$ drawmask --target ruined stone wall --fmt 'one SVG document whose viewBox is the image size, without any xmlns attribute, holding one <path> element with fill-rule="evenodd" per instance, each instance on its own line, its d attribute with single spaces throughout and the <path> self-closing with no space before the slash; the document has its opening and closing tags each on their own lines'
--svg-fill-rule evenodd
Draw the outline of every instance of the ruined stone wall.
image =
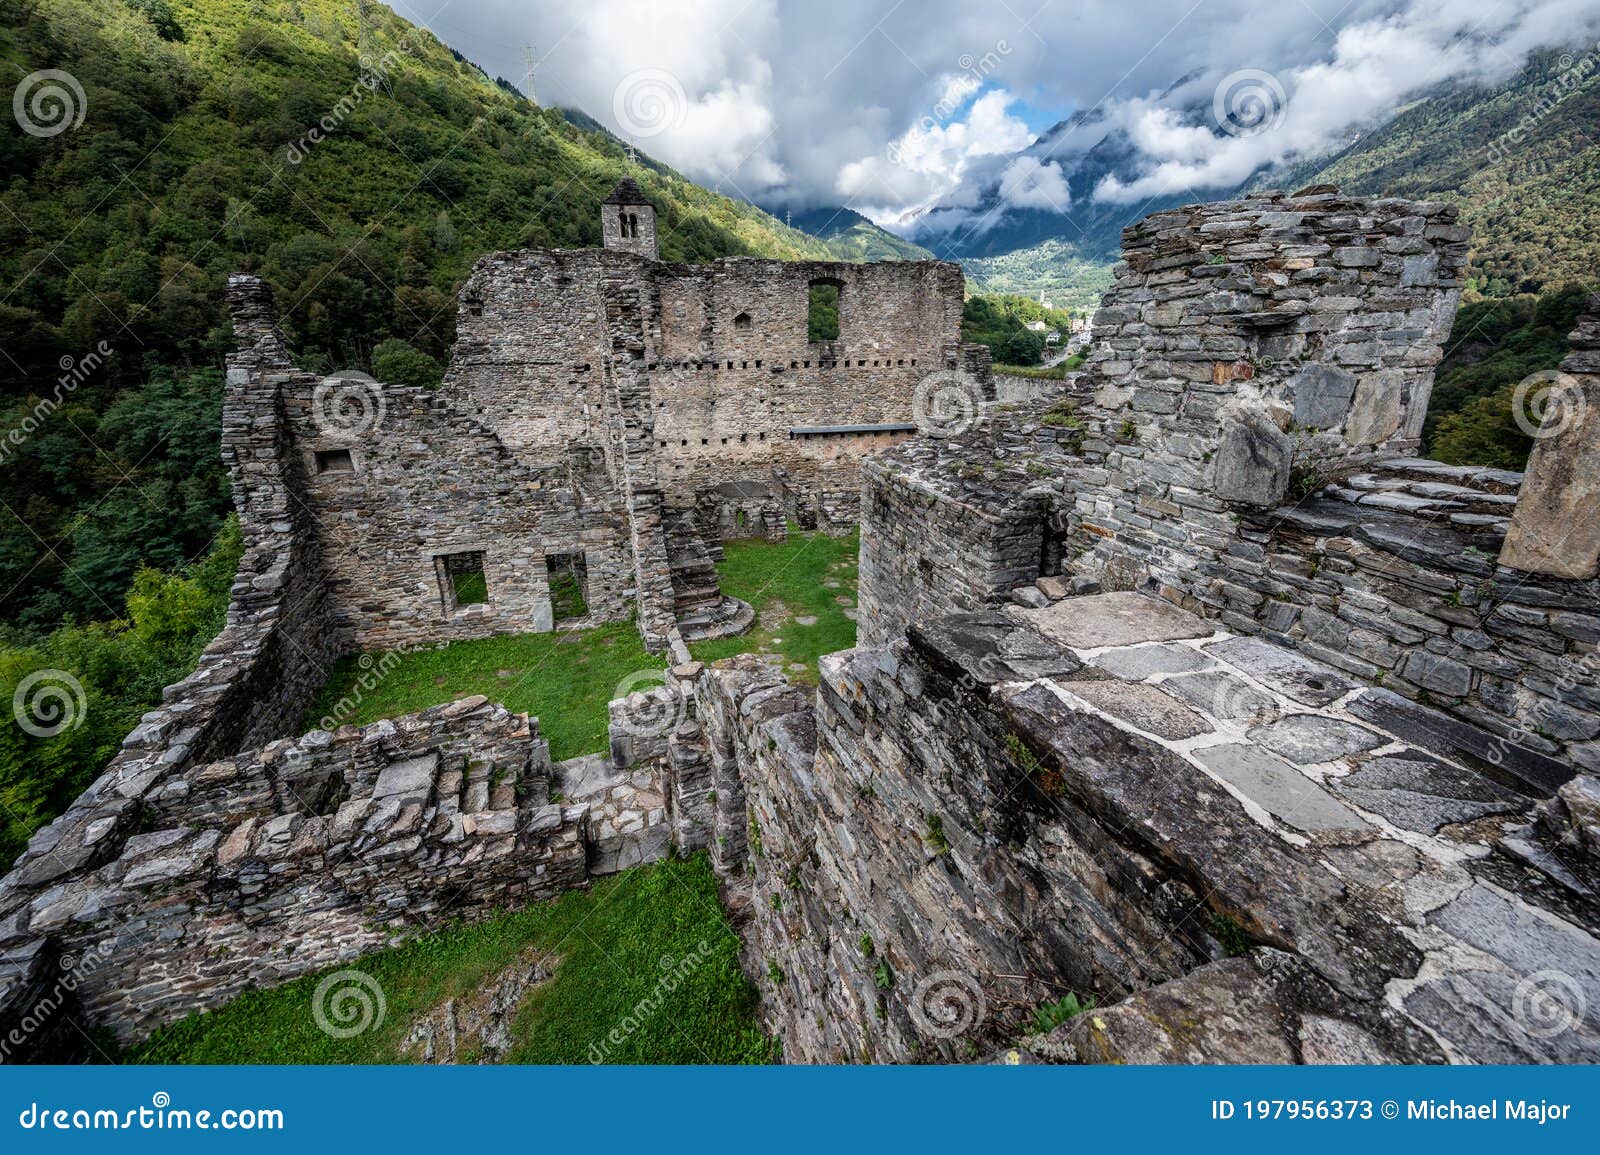
<svg viewBox="0 0 1600 1155">
<path fill-rule="evenodd" d="M 596 250 L 497 253 L 480 258 L 458 296 L 457 339 L 440 393 L 490 428 L 510 450 L 532 465 L 553 465 L 565 462 L 573 444 L 604 446 L 603 365 L 609 350 L 602 321 L 601 280 L 647 266 L 641 258 Z"/>
<path fill-rule="evenodd" d="M 728 727 L 747 809 L 751 926 L 747 966 L 788 1062 L 912 1062 L 979 1060 L 1005 1046 L 1051 1062 L 1295 1062 L 1584 1061 L 1600 1053 L 1600 1019 L 1587 1010 L 1600 985 L 1592 906 L 1566 904 L 1582 890 L 1554 880 L 1566 869 L 1529 845 L 1536 798 L 1553 784 L 1504 786 L 1478 742 L 1436 716 L 1257 639 L 1228 636 L 1196 616 L 1133 593 L 1060 601 L 1047 610 L 958 615 L 921 624 L 892 645 L 826 657 L 816 703 L 749 658 L 715 665 L 697 682 L 702 710 Z M 1069 993 L 1097 1000 L 1097 1010 L 1043 1036 L 1025 1035 L 1034 1010 Z M 1572 987 L 1559 1030 L 1529 1016 L 1527 991 L 1557 970 Z"/>
<path fill-rule="evenodd" d="M 14 875 L 6 881 L 7 915 L 0 931 L 0 1062 L 87 1059 L 82 1038 L 65 1028 L 64 1017 L 135 1042 L 167 1022 L 397 943 L 446 922 L 547 900 L 600 876 L 709 845 L 713 799 L 707 748 L 686 687 L 701 672 L 693 664 L 659 687 L 611 702 L 611 751 L 552 765 L 536 721 L 474 697 L 392 720 L 281 739 L 210 762 L 185 764 L 115 813 L 97 815 L 85 841 L 104 853 L 38 885 Z"/>
<path fill-rule="evenodd" d="M 353 647 L 376 650 L 508 633 L 548 631 L 554 623 L 546 558 L 562 553 L 584 559 L 587 622 L 619 620 L 631 612 L 634 594 L 624 518 L 603 467 L 584 454 L 544 469 L 524 465 L 475 420 L 458 412 L 439 394 L 411 387 L 363 383 L 355 387 L 376 405 L 372 421 L 353 428 L 327 419 L 324 381 L 300 374 L 286 384 L 297 454 L 307 474 L 303 501 L 314 511 L 339 625 Z M 467 553 L 481 554 L 488 601 L 476 604 L 454 605 L 443 579 L 440 558 Z M 349 453 L 349 467 L 318 470 L 319 458 L 336 449 Z"/>
<path fill-rule="evenodd" d="M 1235 541 L 1199 569 L 1192 606 L 1232 628 L 1272 638 L 1399 694 L 1434 705 L 1515 743 L 1570 766 L 1600 769 L 1600 691 L 1600 582 L 1533 575 L 1496 564 L 1521 475 L 1397 458 L 1290 507 L 1242 516 Z"/>
<path fill-rule="evenodd" d="M 1455 224 L 1455 208 L 1439 203 L 1343 197 L 1326 185 L 1288 196 L 1276 193 L 1155 213 L 1123 231 L 1123 262 L 1095 320 L 1093 344 L 1080 384 L 1095 395 L 1083 414 L 1090 435 L 1084 451 L 1107 468 L 1106 486 L 1080 501 L 1077 572 L 1092 572 L 1118 589 L 1148 585 L 1188 591 L 1201 558 L 1221 552 L 1232 533 L 1231 503 L 1271 507 L 1285 500 L 1293 476 L 1302 486 L 1373 456 L 1415 452 L 1437 363 L 1459 298 L 1468 231 Z"/>
<path fill-rule="evenodd" d="M 489 426 L 524 462 L 546 464 L 562 461 L 577 448 L 594 445 L 614 453 L 615 430 L 606 405 L 606 372 L 636 374 L 649 392 L 649 432 L 664 499 L 677 508 L 692 509 L 701 490 L 731 481 L 772 481 L 776 470 L 812 495 L 856 491 L 859 458 L 904 438 L 904 431 L 790 435 L 795 428 L 913 423 L 914 390 L 928 373 L 947 368 L 975 372 L 987 389 L 987 360 L 960 345 L 962 278 L 957 266 L 939 262 L 856 264 L 732 259 L 696 266 L 663 264 L 616 250 L 495 254 L 480 261 L 462 291 L 457 344 L 443 393 Z M 840 286 L 840 336 L 833 342 L 807 341 L 808 286 L 819 279 Z M 619 350 L 604 301 L 624 286 L 637 303 L 636 334 Z"/>
<path fill-rule="evenodd" d="M 971 612 L 1008 601 L 1012 590 L 1059 569 L 1059 551 L 1051 552 L 1076 493 L 1099 482 L 1103 474 L 1082 465 L 1079 430 L 1041 421 L 1044 402 L 1010 407 L 952 437 L 918 439 L 864 464 L 858 641 L 865 646 L 878 646 L 904 634 L 912 623 L 958 612 Z"/>
<path fill-rule="evenodd" d="M 159 828 L 128 838 L 119 857 L 33 904 L 31 931 L 51 935 L 68 954 L 106 958 L 76 990 L 86 1015 L 126 1042 L 193 1011 L 223 1004 L 250 987 L 269 986 L 395 942 L 436 922 L 557 895 L 585 881 L 584 808 L 548 804 L 550 759 L 534 725 L 478 698 L 332 735 L 319 732 L 192 769 L 151 805 L 148 818 Z"/>
<path fill-rule="evenodd" d="M 280 387 L 288 359 L 254 278 L 236 278 L 229 290 L 236 303 L 241 350 L 229 359 L 223 415 L 223 459 L 229 470 L 245 548 L 230 595 L 225 627 L 200 656 L 195 672 L 164 690 L 162 704 L 145 714 L 101 776 L 60 818 L 36 833 L 14 871 L 0 883 L 0 922 L 4 922 L 43 885 L 112 856 L 137 817 L 141 800 L 192 765 L 293 730 L 341 651 L 323 581 L 322 559 L 304 505 L 294 495 L 303 482 L 292 456 Z"/>
</svg>

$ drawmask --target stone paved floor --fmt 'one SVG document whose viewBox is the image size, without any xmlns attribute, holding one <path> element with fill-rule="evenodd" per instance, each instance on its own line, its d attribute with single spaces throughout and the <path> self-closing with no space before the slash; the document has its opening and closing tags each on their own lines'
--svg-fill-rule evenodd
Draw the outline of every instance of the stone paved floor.
<svg viewBox="0 0 1600 1155">
<path fill-rule="evenodd" d="M 1593 894 L 1556 863 L 1518 860 L 1516 843 L 1538 801 L 1572 776 L 1572 769 L 1534 752 L 1511 749 L 1495 760 L 1490 735 L 1262 639 L 1232 635 L 1164 601 L 1120 593 L 1064 599 L 1038 610 L 1011 606 L 1008 612 L 1072 651 L 1086 666 L 1078 675 L 1044 680 L 1070 712 L 1092 712 L 1184 758 L 1230 795 L 1256 825 L 1353 888 L 1372 880 L 1373 918 L 1392 923 L 1425 960 L 1415 974 L 1391 974 L 1386 981 L 1385 999 L 1430 1031 L 1456 1057 L 1506 1061 L 1600 1059 L 1600 945 L 1595 936 Z"/>
<path fill-rule="evenodd" d="M 609 874 L 665 857 L 671 839 L 664 800 L 658 776 L 647 768 L 617 769 L 607 755 L 586 755 L 554 764 L 551 791 L 560 793 L 564 806 L 589 804 L 589 869 L 591 874 Z"/>
</svg>

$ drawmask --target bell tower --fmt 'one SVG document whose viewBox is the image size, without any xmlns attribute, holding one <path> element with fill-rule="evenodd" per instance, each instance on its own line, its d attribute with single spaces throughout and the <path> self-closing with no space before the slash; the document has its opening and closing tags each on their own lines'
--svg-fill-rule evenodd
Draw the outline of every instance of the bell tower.
<svg viewBox="0 0 1600 1155">
<path fill-rule="evenodd" d="M 626 177 L 619 181 L 611 193 L 602 203 L 602 230 L 604 247 L 637 254 L 654 260 L 658 258 L 655 211 L 633 179 Z"/>
</svg>

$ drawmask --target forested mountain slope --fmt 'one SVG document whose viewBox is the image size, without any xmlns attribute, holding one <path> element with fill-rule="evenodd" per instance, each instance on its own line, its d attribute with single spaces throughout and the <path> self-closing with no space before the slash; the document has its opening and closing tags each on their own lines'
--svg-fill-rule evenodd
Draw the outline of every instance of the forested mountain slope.
<svg viewBox="0 0 1600 1155">
<path fill-rule="evenodd" d="M 221 359 L 231 343 L 222 294 L 228 272 L 259 272 L 276 290 L 292 344 L 310 368 L 376 368 L 392 379 L 436 379 L 453 337 L 453 293 L 478 254 L 521 246 L 574 247 L 599 243 L 598 202 L 626 171 L 639 181 L 660 211 L 662 256 L 692 261 L 734 254 L 828 258 L 835 250 L 744 203 L 713 194 L 643 157 L 633 166 L 615 137 L 579 128 L 558 111 L 537 108 L 380 4 L 334 0 L 4 0 L 0 66 L 8 91 L 22 83 L 28 126 L 8 124 L 0 143 L 0 417 L 16 429 L 45 401 L 47 415 L 0 462 L 0 623 L 36 635 L 64 618 L 115 618 L 139 562 L 170 570 L 203 553 L 229 505 L 217 451 Z"/>
</svg>

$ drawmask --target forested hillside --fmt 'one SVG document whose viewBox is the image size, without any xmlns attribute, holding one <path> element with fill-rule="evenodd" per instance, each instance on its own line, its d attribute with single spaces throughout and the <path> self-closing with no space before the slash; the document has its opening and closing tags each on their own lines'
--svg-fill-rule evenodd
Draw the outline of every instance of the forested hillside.
<svg viewBox="0 0 1600 1155">
<path fill-rule="evenodd" d="M 932 259 L 933 254 L 921 246 L 892 234 L 858 213 L 842 207 L 823 207 L 793 216 L 791 223 L 795 228 L 826 241 L 840 259 L 864 261 Z"/>
<path fill-rule="evenodd" d="M 660 210 L 662 256 L 690 261 L 741 253 L 787 257 L 830 256 L 828 245 L 644 160 L 634 167 L 615 138 L 577 127 L 558 111 L 538 109 L 381 5 L 326 0 L 5 0 L 0 59 L 8 90 L 42 69 L 68 74 L 25 85 L 34 130 L 0 133 L 0 421 L 16 429 L 44 403 L 21 444 L 8 444 L 0 470 L 0 624 L 34 638 L 63 620 L 117 618 L 138 564 L 172 570 L 204 553 L 230 504 L 217 452 L 221 360 L 230 343 L 222 291 L 229 271 L 259 272 L 276 290 L 293 346 L 309 368 L 357 368 L 404 380 L 436 380 L 453 337 L 453 291 L 481 252 L 520 246 L 579 246 L 599 243 L 597 203 L 625 171 L 635 176 Z M 67 119 L 50 118 L 52 89 L 65 99 Z"/>
<path fill-rule="evenodd" d="M 1363 194 L 1445 199 L 1460 206 L 1462 222 L 1474 230 L 1470 269 L 1474 291 L 1490 297 L 1537 292 L 1571 281 L 1591 281 L 1600 262 L 1600 67 L 1594 57 L 1573 52 L 1539 54 L 1511 80 L 1494 87 L 1454 86 L 1432 93 L 1338 155 L 1282 173 L 1267 174 L 1254 183 L 1287 187 L 1326 182 Z"/>
<path fill-rule="evenodd" d="M 359 368 L 393 381 L 436 382 L 453 338 L 454 291 L 480 253 L 513 247 L 598 245 L 598 203 L 625 172 L 637 179 L 658 209 L 663 257 L 693 261 L 734 254 L 829 258 L 836 250 L 748 205 L 712 194 L 642 156 L 633 165 L 615 138 L 534 106 L 376 3 L 331 0 L 0 0 L 0 73 L 24 112 L 0 134 L 0 564 L 0 697 L 24 688 L 41 713 L 59 707 L 48 728 L 0 727 L 0 864 L 15 858 L 28 834 L 85 788 L 165 685 L 185 675 L 221 624 L 240 545 L 219 453 L 222 359 L 232 343 L 223 292 L 230 271 L 256 271 L 274 286 L 295 353 L 309 369 Z"/>
</svg>

